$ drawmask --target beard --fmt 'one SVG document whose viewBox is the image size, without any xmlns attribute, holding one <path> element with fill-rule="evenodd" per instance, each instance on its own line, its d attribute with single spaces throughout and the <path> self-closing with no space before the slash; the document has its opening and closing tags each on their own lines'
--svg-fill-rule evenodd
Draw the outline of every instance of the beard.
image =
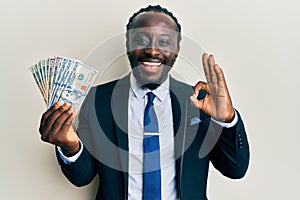
<svg viewBox="0 0 300 200">
<path fill-rule="evenodd" d="M 154 74 L 146 71 L 145 72 L 142 66 L 139 66 L 132 68 L 132 72 L 138 83 L 140 85 L 142 89 L 147 89 L 153 90 L 160 86 L 167 78 L 170 70 L 172 68 L 168 67 L 170 66 L 162 65 L 160 70 L 159 72 Z"/>
<path fill-rule="evenodd" d="M 130 53 L 129 52 L 128 56 L 132 70 L 132 72 L 138 83 L 141 87 L 143 89 L 147 89 L 153 90 L 160 86 L 167 78 L 170 70 L 173 65 L 175 61 L 176 57 L 175 57 L 170 61 L 170 65 L 169 67 L 166 63 L 166 59 L 163 59 L 160 66 L 156 69 L 159 69 L 154 72 L 145 69 L 145 66 L 142 65 L 143 58 L 139 59 L 137 59 Z"/>
</svg>

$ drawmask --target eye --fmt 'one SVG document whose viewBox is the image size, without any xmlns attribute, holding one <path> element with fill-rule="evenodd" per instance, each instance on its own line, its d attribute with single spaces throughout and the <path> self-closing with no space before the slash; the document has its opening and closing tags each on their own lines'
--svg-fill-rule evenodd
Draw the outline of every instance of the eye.
<svg viewBox="0 0 300 200">
<path fill-rule="evenodd" d="M 162 39 L 158 41 L 159 45 L 162 46 L 168 46 L 172 43 L 168 40 L 166 39 Z"/>
<path fill-rule="evenodd" d="M 134 39 L 134 43 L 137 45 L 141 45 L 144 46 L 148 45 L 150 41 L 149 40 L 147 37 L 138 37 Z"/>
</svg>

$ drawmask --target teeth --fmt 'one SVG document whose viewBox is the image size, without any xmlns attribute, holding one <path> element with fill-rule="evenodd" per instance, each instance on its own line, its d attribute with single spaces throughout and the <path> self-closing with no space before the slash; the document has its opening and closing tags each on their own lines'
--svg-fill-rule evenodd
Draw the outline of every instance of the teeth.
<svg viewBox="0 0 300 200">
<path fill-rule="evenodd" d="M 153 66 L 157 66 L 161 65 L 161 63 L 147 62 L 143 62 L 144 65 Z"/>
</svg>

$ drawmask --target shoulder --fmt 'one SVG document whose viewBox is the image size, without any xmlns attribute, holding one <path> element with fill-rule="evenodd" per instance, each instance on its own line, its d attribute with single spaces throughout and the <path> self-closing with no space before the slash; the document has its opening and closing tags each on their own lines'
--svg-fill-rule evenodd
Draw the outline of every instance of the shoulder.
<svg viewBox="0 0 300 200">
<path fill-rule="evenodd" d="M 193 95 L 194 90 L 194 86 L 188 84 L 170 77 L 170 84 L 171 98 L 173 102 L 179 101 L 177 102 L 181 104 L 181 105 L 185 105 L 183 103 L 187 101 L 188 102 L 190 101 L 189 98 L 192 94 Z M 188 103 L 187 106 L 189 109 L 190 116 L 191 115 L 195 115 L 196 117 L 199 113 L 201 117 L 201 120 L 206 120 L 211 118 L 202 111 L 197 108 L 196 108 L 190 103 Z M 203 90 L 201 90 L 197 98 L 198 98 L 198 100 L 202 99 L 206 96 L 206 92 Z"/>
<path fill-rule="evenodd" d="M 170 89 L 171 91 L 181 95 L 187 96 L 191 96 L 193 94 L 194 90 L 194 86 L 188 84 L 178 80 L 171 77 L 170 78 Z M 199 91 L 198 100 L 202 99 L 206 96 L 206 92 L 203 90 Z"/>
<path fill-rule="evenodd" d="M 171 76 L 170 77 L 170 86 L 182 88 L 182 87 L 185 88 L 193 88 L 193 86 L 188 84 L 176 79 Z"/>
<path fill-rule="evenodd" d="M 102 84 L 95 86 L 95 90 L 98 92 L 103 91 L 107 91 L 108 89 L 108 91 L 115 87 L 116 83 L 117 85 L 118 80 L 115 80 Z"/>
<path fill-rule="evenodd" d="M 130 77 L 131 76 L 127 75 L 125 77 L 108 82 L 100 85 L 96 86 L 95 91 L 96 89 L 96 93 L 112 93 L 115 88 L 117 88 L 121 87 L 122 89 L 125 88 L 129 87 L 130 81 Z"/>
<path fill-rule="evenodd" d="M 170 92 L 178 97 L 184 97 L 189 96 L 193 94 L 193 88 L 192 86 L 188 84 L 173 78 L 174 77 L 170 77 L 170 84 L 169 89 L 170 87 Z"/>
</svg>

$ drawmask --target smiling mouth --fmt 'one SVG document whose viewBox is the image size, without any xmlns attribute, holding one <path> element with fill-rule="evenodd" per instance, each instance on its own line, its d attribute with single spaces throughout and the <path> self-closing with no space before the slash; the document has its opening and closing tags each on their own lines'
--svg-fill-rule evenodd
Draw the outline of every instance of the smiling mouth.
<svg viewBox="0 0 300 200">
<path fill-rule="evenodd" d="M 162 63 L 160 62 L 152 62 L 144 61 L 140 63 L 142 64 L 141 65 L 144 69 L 145 70 L 149 72 L 155 72 L 160 69 L 160 68 L 162 65 Z"/>
</svg>

